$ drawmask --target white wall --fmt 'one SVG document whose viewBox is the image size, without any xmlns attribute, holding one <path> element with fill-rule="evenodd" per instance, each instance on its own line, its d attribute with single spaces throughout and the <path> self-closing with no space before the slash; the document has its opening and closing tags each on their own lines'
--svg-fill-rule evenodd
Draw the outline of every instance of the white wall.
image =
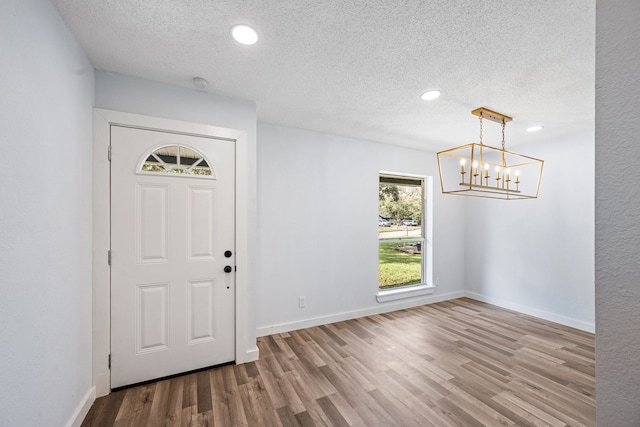
<svg viewBox="0 0 640 427">
<path fill-rule="evenodd" d="M 595 207 L 596 229 L 595 261 L 597 341 L 596 346 L 596 405 L 598 426 L 640 426 L 640 279 L 640 189 L 636 177 L 640 160 L 640 55 L 640 33 L 637 28 L 640 21 L 640 3 L 634 0 L 611 2 L 598 0 L 596 12 L 596 188 Z"/>
<path fill-rule="evenodd" d="M 91 401 L 91 112 L 93 98 L 93 68 L 49 1 L 37 0 L 3 0 L 0 4 L 0 33 L 2 60 L 0 86 L 0 114 L 2 126 L 0 137 L 3 165 L 0 169 L 0 351 L 0 426 L 64 426 Z"/>
<path fill-rule="evenodd" d="M 248 264 L 250 268 L 248 274 L 248 310 L 247 329 L 243 334 L 246 338 L 246 349 L 256 349 L 255 330 L 255 285 L 257 281 L 257 254 L 255 250 L 257 246 L 257 237 L 256 154 L 256 102 L 225 97 L 210 93 L 151 81 L 130 76 L 96 70 L 96 95 L 95 106 L 99 108 L 209 125 L 243 131 L 247 134 L 247 152 L 242 155 L 247 158 L 247 164 L 241 166 L 247 177 L 246 186 L 247 200 L 239 201 L 245 208 L 241 215 L 246 217 L 248 237 Z M 105 356 L 108 352 L 108 330 L 102 327 L 109 324 L 102 321 L 107 316 L 107 312 L 97 319 L 101 325 L 93 325 L 101 330 L 96 335 L 100 341 L 94 348 Z"/>
<path fill-rule="evenodd" d="M 259 263 L 259 277 L 257 321 L 259 335 L 373 313 L 391 310 L 435 300 L 461 296 L 464 288 L 464 204 L 462 198 L 443 197 L 434 178 L 434 278 L 439 276 L 440 286 L 432 296 L 385 303 L 376 302 L 378 258 L 377 226 L 378 196 L 378 175 L 380 170 L 433 176 L 437 175 L 436 154 L 359 140 L 259 123 L 258 127 Z M 307 308 L 298 308 L 298 296 L 307 297 Z"/>
<path fill-rule="evenodd" d="M 466 213 L 466 288 L 470 296 L 488 302 L 593 332 L 595 328 L 594 287 L 594 177 L 594 134 L 582 134 L 544 143 L 516 146 L 513 151 L 545 160 L 539 198 L 532 200 L 504 201 L 491 199 L 469 198 Z"/>
</svg>

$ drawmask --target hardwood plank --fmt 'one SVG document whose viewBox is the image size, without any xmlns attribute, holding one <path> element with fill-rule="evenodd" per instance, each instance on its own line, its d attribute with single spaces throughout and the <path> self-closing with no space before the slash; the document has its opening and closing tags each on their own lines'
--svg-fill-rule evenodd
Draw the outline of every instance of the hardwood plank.
<svg viewBox="0 0 640 427">
<path fill-rule="evenodd" d="M 431 424 L 427 419 L 418 415 L 416 411 L 409 410 L 391 393 L 382 393 L 379 388 L 369 392 L 369 393 L 379 405 L 383 407 L 387 413 L 391 416 L 396 424 L 410 426 L 430 426 Z"/>
<path fill-rule="evenodd" d="M 454 392 L 449 395 L 446 399 L 473 417 L 474 420 L 478 421 L 483 425 L 491 426 L 495 425 L 506 426 L 511 426 L 516 425 L 515 420 L 511 420 L 500 411 L 496 410 L 493 405 L 488 405 L 484 403 L 484 399 L 479 399 L 475 397 L 473 393 L 468 393 L 463 389 L 459 388 Z"/>
<path fill-rule="evenodd" d="M 187 426 L 191 427 L 192 425 L 193 418 L 197 416 L 198 412 L 197 411 L 197 407 L 198 406 L 195 405 L 188 407 L 183 407 L 182 411 L 181 412 L 180 425 L 183 426 Z"/>
<path fill-rule="evenodd" d="M 447 411 L 446 413 L 451 421 L 456 423 L 454 424 L 461 427 L 484 427 L 484 424 L 477 420 L 470 414 L 449 399 L 450 397 L 441 399 L 437 405 Z"/>
<path fill-rule="evenodd" d="M 330 421 L 330 425 L 338 427 L 348 427 L 349 424 L 335 406 L 328 396 L 317 399 L 318 404 L 325 414 Z"/>
<path fill-rule="evenodd" d="M 293 365 L 296 369 L 292 371 L 296 380 L 302 387 L 310 392 L 314 399 L 316 399 L 336 392 L 335 388 L 323 374 L 320 370 L 314 367 L 310 367 L 309 364 L 304 364 L 299 361 L 294 361 Z"/>
<path fill-rule="evenodd" d="M 408 378 L 411 378 L 412 383 L 422 391 L 424 395 L 428 396 L 432 400 L 438 400 L 450 394 L 449 390 L 441 385 L 431 377 L 421 370 L 401 361 L 397 361 L 395 362 L 388 362 L 387 365 Z"/>
<path fill-rule="evenodd" d="M 212 403 L 211 391 L 210 378 L 210 371 L 203 371 L 196 374 L 197 390 L 197 403 L 198 413 L 210 412 L 213 408 Z"/>
<path fill-rule="evenodd" d="M 244 364 L 245 370 L 246 368 L 247 375 L 249 378 L 253 378 L 259 376 L 259 372 L 255 362 L 251 362 Z"/>
<path fill-rule="evenodd" d="M 237 365 L 233 366 L 233 368 L 237 384 L 240 385 L 246 384 L 250 381 L 249 376 L 248 376 L 246 371 L 245 364 L 240 364 L 242 365 Z"/>
<path fill-rule="evenodd" d="M 509 392 L 504 392 L 494 397 L 495 400 L 504 405 L 509 407 L 527 417 L 534 425 L 558 427 L 565 427 L 565 423 L 548 414 L 531 404 L 521 399 Z"/>
<path fill-rule="evenodd" d="M 335 333 L 328 327 L 325 325 L 323 325 L 318 328 L 321 330 L 332 340 L 337 344 L 340 346 L 342 346 L 346 345 L 346 342 Z"/>
<path fill-rule="evenodd" d="M 249 387 L 250 383 L 239 385 L 239 393 L 241 400 L 245 418 L 249 426 L 255 426 L 259 425 L 261 418 L 257 405 L 253 405 L 251 399 L 252 399 L 247 389 Z"/>
<path fill-rule="evenodd" d="M 306 411 L 305 412 L 299 413 L 295 415 L 295 417 L 301 427 L 315 427 L 316 425 L 313 420 L 310 414 Z"/>
<path fill-rule="evenodd" d="M 113 426 L 115 422 L 126 393 L 126 390 L 122 390 L 111 393 L 110 395 L 96 399 L 89 412 L 83 421 L 81 427 L 108 427 Z"/>
<path fill-rule="evenodd" d="M 376 375 L 364 366 L 360 361 L 353 357 L 344 358 L 342 364 L 349 373 L 355 383 L 354 386 L 365 391 L 370 391 L 376 388 Z"/>
<path fill-rule="evenodd" d="M 361 426 L 371 425 L 364 422 L 357 411 L 355 411 L 353 407 L 349 405 L 339 393 L 335 393 L 328 396 L 329 399 L 334 406 L 345 420 L 350 426 Z"/>
<path fill-rule="evenodd" d="M 204 412 L 199 412 L 195 414 L 192 414 L 190 427 L 210 427 L 214 426 L 214 421 L 213 414 L 211 410 Z"/>
<path fill-rule="evenodd" d="M 258 423 L 249 425 L 277 426 L 281 425 L 274 407 L 268 394 L 260 377 L 256 377 L 249 383 L 240 387 L 244 389 L 247 401 L 242 400 L 246 408 L 246 402 L 253 408 L 253 412 L 257 417 Z M 246 418 L 249 422 L 249 417 Z"/>
<path fill-rule="evenodd" d="M 140 391 L 135 402 L 134 411 L 131 424 L 133 426 L 138 426 L 145 425 L 148 421 L 151 415 L 152 402 L 154 398 L 158 383 L 151 384 L 142 386 L 139 390 Z"/>
<path fill-rule="evenodd" d="M 283 373 L 280 369 L 278 364 L 274 360 L 274 356 L 267 356 L 262 359 L 262 363 L 257 366 L 260 373 L 260 377 L 263 379 L 265 387 L 271 399 L 273 406 L 277 409 L 288 405 L 288 400 L 282 390 L 278 378 L 282 378 Z"/>
<path fill-rule="evenodd" d="M 387 376 L 404 388 L 410 393 L 414 395 L 418 395 L 422 394 L 422 390 L 413 384 L 408 379 L 392 368 L 390 368 L 384 372 Z"/>
<path fill-rule="evenodd" d="M 167 417 L 169 393 L 171 382 L 170 380 L 165 380 L 157 383 L 153 399 L 151 402 L 150 414 L 148 418 L 148 425 L 164 425 L 165 421 Z"/>
<path fill-rule="evenodd" d="M 313 366 L 317 368 L 326 365 L 325 361 L 318 355 L 318 351 L 315 349 L 322 349 L 315 342 L 308 340 L 304 339 L 302 333 L 292 335 L 294 340 L 300 344 L 299 348 L 303 351 L 302 357 L 306 360 Z M 309 334 L 304 334 L 305 336 L 309 337 Z"/>
<path fill-rule="evenodd" d="M 184 377 L 177 377 L 170 380 L 167 402 L 167 406 L 165 410 L 165 427 L 180 427 L 180 416 L 182 408 L 184 383 Z"/>
<path fill-rule="evenodd" d="M 239 385 L 237 375 L 238 371 L 235 366 L 226 366 L 223 370 L 224 387 L 226 392 L 231 420 L 233 426 L 247 426 L 249 425 L 243 408 L 242 399 L 239 392 Z"/>
<path fill-rule="evenodd" d="M 291 371 L 295 369 L 292 364 L 292 360 L 298 360 L 297 356 L 294 353 L 293 356 L 288 356 L 283 349 L 283 354 L 275 359 L 280 366 L 280 370 L 283 372 L 287 372 Z M 280 339 L 279 344 L 291 351 L 291 350 L 282 339 L 281 341 Z"/>
<path fill-rule="evenodd" d="M 571 426 L 579 426 L 590 425 L 595 417 L 595 408 L 586 412 L 579 410 L 574 406 L 573 401 L 567 399 L 563 396 L 557 396 L 524 382 L 514 381 L 510 391 L 516 396 L 542 409 L 547 413 Z"/>
<path fill-rule="evenodd" d="M 582 411 L 587 412 L 591 410 L 595 410 L 595 399 L 591 396 L 587 396 L 575 391 L 570 388 L 557 383 L 546 376 L 538 374 L 532 371 L 527 370 L 526 367 L 519 366 L 514 369 L 514 377 L 516 381 L 519 379 L 533 385 L 533 386 L 554 394 L 557 396 L 563 396 L 571 400 L 573 407 L 581 408 Z"/>
<path fill-rule="evenodd" d="M 457 378 L 451 381 L 461 390 L 463 390 L 470 395 L 474 397 L 488 407 L 507 418 L 508 421 L 518 426 L 524 426 L 528 425 L 528 421 L 521 417 L 517 414 L 501 405 L 493 399 L 494 393 L 488 393 L 486 389 L 481 385 L 474 385 L 465 379 L 464 381 L 459 381 Z"/>
<path fill-rule="evenodd" d="M 462 426 L 576 426 L 593 427 L 595 423 L 595 372 L 594 335 L 466 298 L 455 300 L 259 338 L 260 360 L 242 365 L 228 365 L 119 391 L 96 401 L 83 422 L 82 427 L 275 426 Z"/>
<path fill-rule="evenodd" d="M 182 405 L 183 409 L 193 407 L 197 405 L 197 387 L 196 374 L 188 374 L 183 377 L 184 384 L 183 393 L 183 400 Z"/>
<path fill-rule="evenodd" d="M 144 393 L 148 389 L 145 387 L 136 387 L 123 390 L 124 396 L 116 416 L 115 419 L 117 421 L 125 419 L 131 418 L 136 411 L 139 396 Z M 145 395 L 148 397 L 148 394 Z"/>
<path fill-rule="evenodd" d="M 280 421 L 284 427 L 299 427 L 299 423 L 295 415 L 288 406 L 284 406 L 277 409 L 276 411 L 278 415 Z"/>
<path fill-rule="evenodd" d="M 210 391 L 212 403 L 213 421 L 215 426 L 226 427 L 232 427 L 233 425 L 230 413 L 228 393 L 229 385 L 225 383 L 224 374 L 226 367 L 221 368 L 223 369 L 210 370 Z"/>
</svg>

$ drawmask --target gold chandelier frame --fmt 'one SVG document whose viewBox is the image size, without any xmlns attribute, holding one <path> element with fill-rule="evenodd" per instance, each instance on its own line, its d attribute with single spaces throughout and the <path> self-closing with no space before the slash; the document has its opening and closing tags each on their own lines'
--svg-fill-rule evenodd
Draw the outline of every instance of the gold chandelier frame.
<svg viewBox="0 0 640 427">
<path fill-rule="evenodd" d="M 479 117 L 480 125 L 480 134 L 479 143 L 472 143 L 442 151 L 437 153 L 438 163 L 442 192 L 447 194 L 511 200 L 533 199 L 538 197 L 541 178 L 544 161 L 539 159 L 506 150 L 504 136 L 506 123 L 513 119 L 509 116 L 484 108 L 477 108 L 470 113 Z M 482 142 L 483 118 L 501 124 L 502 128 L 502 147 L 498 148 L 486 145 Z"/>
</svg>

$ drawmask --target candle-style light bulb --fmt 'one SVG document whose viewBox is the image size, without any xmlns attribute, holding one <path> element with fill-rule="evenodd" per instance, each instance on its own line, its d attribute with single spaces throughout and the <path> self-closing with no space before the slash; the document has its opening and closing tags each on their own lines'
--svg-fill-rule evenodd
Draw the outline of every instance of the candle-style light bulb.
<svg viewBox="0 0 640 427">
<path fill-rule="evenodd" d="M 466 172 L 465 171 L 466 158 L 465 160 L 464 158 L 460 160 L 460 167 L 461 181 L 461 185 L 465 183 L 465 179 L 464 176 Z M 471 176 L 470 179 L 471 181 Z"/>
<path fill-rule="evenodd" d="M 475 159 L 472 163 L 472 168 L 473 178 L 474 184 L 477 184 L 478 168 L 478 163 Z"/>
<path fill-rule="evenodd" d="M 484 184 L 487 186 L 488 186 L 489 172 L 489 167 L 490 167 L 488 163 L 485 163 L 484 167 L 485 171 L 485 175 L 484 175 L 486 183 Z"/>
</svg>

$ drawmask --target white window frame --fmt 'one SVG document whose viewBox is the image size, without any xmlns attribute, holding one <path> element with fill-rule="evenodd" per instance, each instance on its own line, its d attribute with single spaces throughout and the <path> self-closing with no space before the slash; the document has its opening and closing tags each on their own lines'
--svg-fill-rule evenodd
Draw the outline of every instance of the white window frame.
<svg viewBox="0 0 640 427">
<path fill-rule="evenodd" d="M 147 161 L 150 156 L 155 156 L 161 163 L 162 161 L 156 157 L 156 152 L 166 148 L 177 147 L 183 147 L 192 151 L 200 156 L 203 161 L 207 164 L 211 172 L 211 175 L 201 175 L 189 173 L 185 174 L 172 174 L 171 177 L 181 177 L 213 180 L 217 180 L 216 172 L 212 163 L 203 153 L 193 147 L 182 144 L 175 143 L 171 144 L 164 144 L 156 146 L 143 155 L 138 162 L 135 174 L 147 175 L 166 176 L 170 173 L 169 168 L 162 172 L 143 171 L 143 166 Z"/>
<path fill-rule="evenodd" d="M 423 216 L 421 222 L 423 226 L 422 255 L 422 283 L 414 285 L 408 285 L 396 288 L 386 289 L 379 289 L 379 284 L 376 284 L 377 291 L 376 298 L 379 303 L 394 301 L 401 299 L 416 297 L 432 294 L 436 288 L 433 282 L 433 243 L 432 239 L 433 231 L 433 177 L 429 176 L 387 171 L 380 171 L 378 175 L 378 186 L 379 184 L 381 175 L 389 175 L 393 176 L 420 179 L 423 181 Z M 381 243 L 378 237 L 378 245 Z M 377 266 L 379 267 L 379 257 Z"/>
</svg>

